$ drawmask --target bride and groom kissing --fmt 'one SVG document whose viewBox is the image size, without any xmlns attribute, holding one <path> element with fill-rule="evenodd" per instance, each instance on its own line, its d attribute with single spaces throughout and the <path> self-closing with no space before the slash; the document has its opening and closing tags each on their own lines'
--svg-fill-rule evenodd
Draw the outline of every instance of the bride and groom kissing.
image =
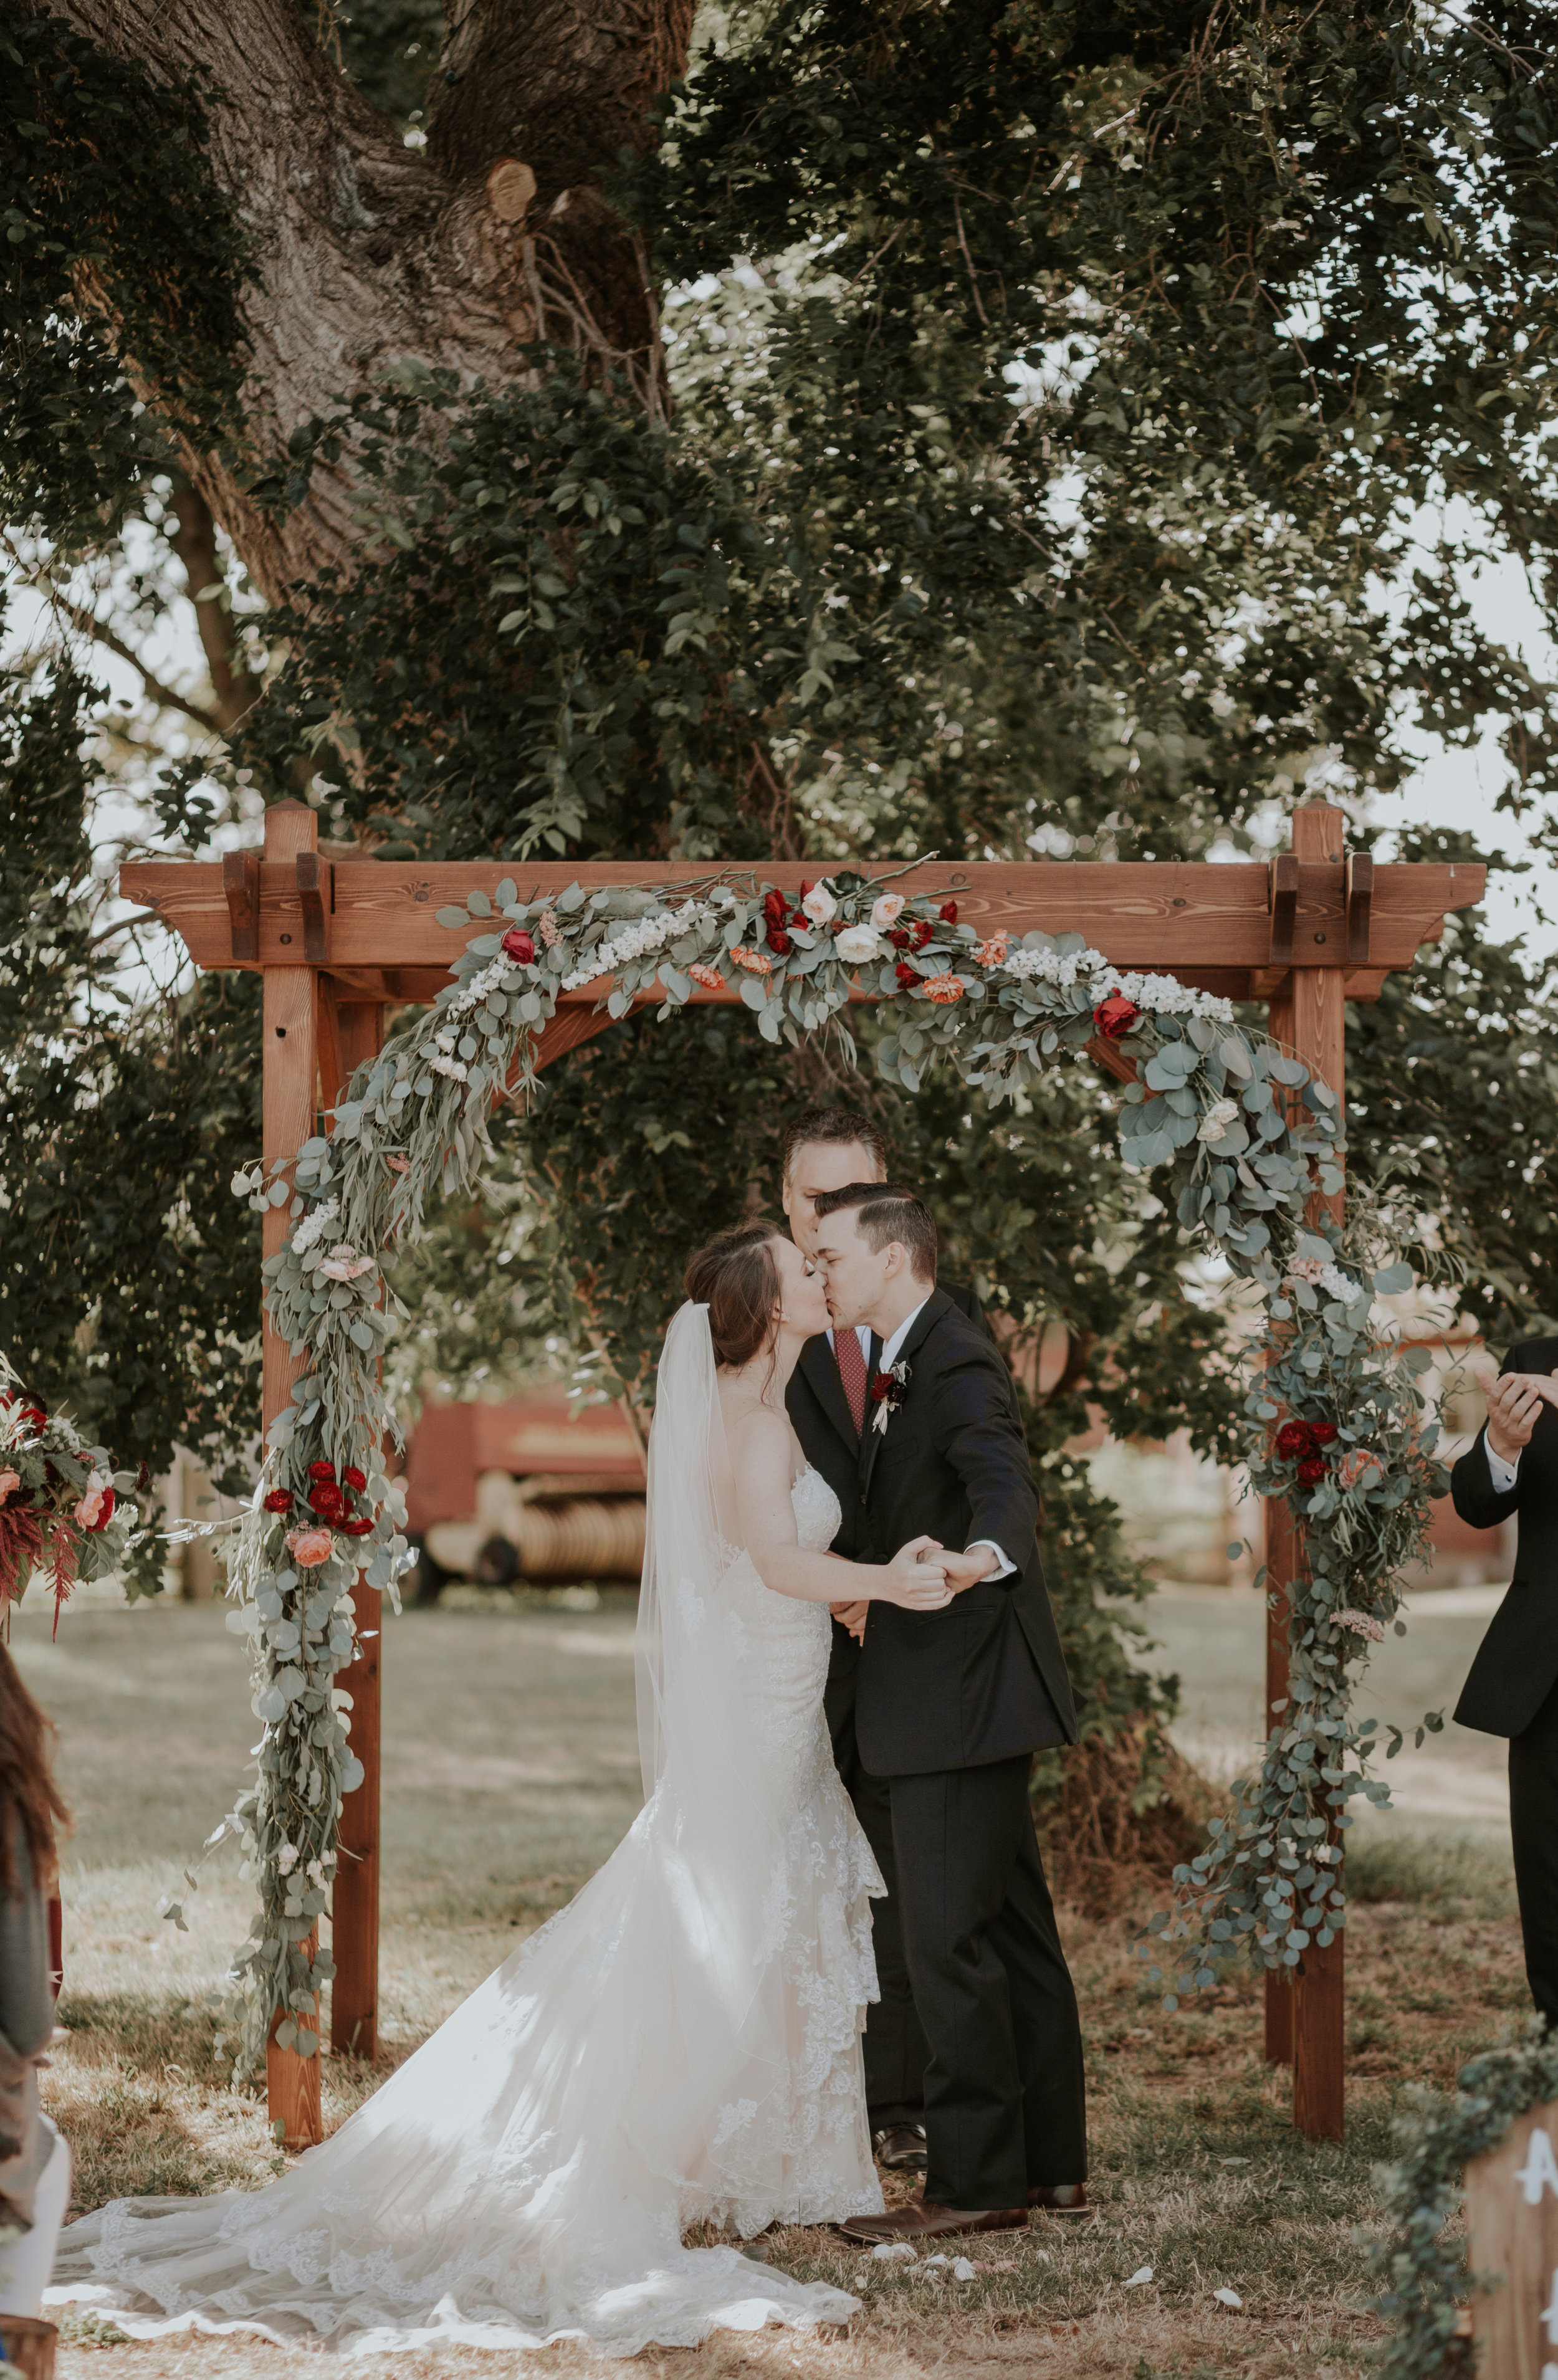
<svg viewBox="0 0 1558 2380">
<path fill-rule="evenodd" d="M 108 2311 L 133 2337 L 196 2326 L 366 2352 L 456 2340 L 508 2350 L 578 2336 L 607 2353 L 696 2344 L 715 2328 L 847 2321 L 858 2301 L 826 2281 L 802 2281 L 729 2245 L 684 2246 L 700 2224 L 736 2242 L 776 2226 L 835 2224 L 854 2240 L 931 2238 L 1027 2226 L 1030 2208 L 1086 2213 L 1083 2065 L 1077 2010 L 1035 1840 L 1027 1786 L 1034 1749 L 1075 1738 L 1074 1707 L 1036 1548 L 1037 1499 L 1010 1373 L 969 1300 L 936 1287 L 936 1227 L 918 1196 L 886 1181 L 882 1145 L 865 1119 L 826 1109 L 798 1119 L 786 1143 L 785 1205 L 794 1238 L 759 1221 L 726 1233 L 693 1257 L 659 1364 L 636 1653 L 645 1804 L 626 1839 L 571 1903 L 518 1949 L 341 2128 L 265 2191 L 115 2202 L 65 2231 L 48 2299 Z M 873 2128 L 886 2163 L 926 2159 L 922 2197 L 888 2213 L 871 2153 Z"/>
</svg>

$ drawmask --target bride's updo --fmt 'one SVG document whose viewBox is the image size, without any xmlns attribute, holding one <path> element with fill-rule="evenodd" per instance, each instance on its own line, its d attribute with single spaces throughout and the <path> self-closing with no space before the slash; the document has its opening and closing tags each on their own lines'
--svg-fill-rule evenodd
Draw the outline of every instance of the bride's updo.
<svg viewBox="0 0 1558 2380">
<path fill-rule="evenodd" d="M 687 1269 L 684 1284 L 689 1300 L 707 1305 L 715 1360 L 720 1366 L 743 1366 L 769 1342 L 782 1293 L 773 1250 L 777 1234 L 772 1223 L 755 1222 L 722 1233 L 693 1256 Z"/>
</svg>

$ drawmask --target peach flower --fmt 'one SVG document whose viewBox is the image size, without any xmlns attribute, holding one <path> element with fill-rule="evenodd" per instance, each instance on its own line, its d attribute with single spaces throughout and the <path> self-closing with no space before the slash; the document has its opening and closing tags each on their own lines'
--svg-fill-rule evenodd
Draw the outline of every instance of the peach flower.
<svg viewBox="0 0 1558 2380">
<path fill-rule="evenodd" d="M 9 1497 L 21 1485 L 19 1475 L 13 1469 L 0 1470 L 0 1506 L 4 1505 Z"/>
<path fill-rule="evenodd" d="M 987 968 L 1004 965 L 1007 957 L 1011 937 L 1005 930 L 1000 930 L 978 945 L 974 954 L 979 964 Z"/>
<path fill-rule="evenodd" d="M 749 949 L 738 944 L 729 953 L 733 961 L 748 972 L 755 975 L 765 976 L 772 972 L 772 961 L 765 953 Z"/>
<path fill-rule="evenodd" d="M 1361 1485 L 1377 1486 L 1383 1478 L 1383 1467 L 1377 1453 L 1364 1448 L 1355 1448 L 1345 1454 L 1338 1466 L 1338 1479 L 1344 1489 L 1352 1489 Z"/>
<path fill-rule="evenodd" d="M 964 987 L 959 977 L 955 973 L 949 972 L 925 979 L 921 988 L 925 996 L 936 1004 L 951 1005 L 964 997 Z"/>
<path fill-rule="evenodd" d="M 723 978 L 715 968 L 700 962 L 693 962 L 688 965 L 687 972 L 691 978 L 707 990 L 715 991 L 722 988 Z"/>
<path fill-rule="evenodd" d="M 334 1248 L 319 1269 L 325 1277 L 342 1282 L 357 1278 L 372 1269 L 371 1257 L 359 1257 L 351 1245 L 343 1243 Z"/>
<path fill-rule="evenodd" d="M 307 1568 L 319 1566 L 328 1560 L 333 1548 L 333 1535 L 330 1529 L 322 1527 L 301 1527 L 287 1533 L 285 1543 L 299 1566 Z"/>
<path fill-rule="evenodd" d="M 73 1517 L 79 1525 L 89 1530 L 95 1529 L 103 1511 L 103 1489 L 94 1484 L 78 1502 L 74 1510 Z"/>
</svg>

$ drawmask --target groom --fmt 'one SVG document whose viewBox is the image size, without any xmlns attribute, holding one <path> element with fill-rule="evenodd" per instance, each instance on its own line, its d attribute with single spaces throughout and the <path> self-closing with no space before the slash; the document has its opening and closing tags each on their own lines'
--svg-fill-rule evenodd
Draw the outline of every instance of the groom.
<svg viewBox="0 0 1558 2380">
<path fill-rule="evenodd" d="M 1038 1556 L 1037 1496 L 1012 1381 L 994 1344 L 935 1287 L 936 1226 L 920 1199 L 894 1184 L 869 1182 L 818 1195 L 815 1255 L 837 1331 L 866 1325 L 881 1342 L 858 1455 L 856 1558 L 879 1561 L 913 1535 L 935 1537 L 957 1599 L 931 1616 L 866 1606 L 855 1702 L 856 1737 L 864 1771 L 888 1781 L 898 1905 L 916 2007 L 932 2051 L 924 2084 L 928 2168 L 922 2200 L 892 2214 L 851 2219 L 847 2236 L 870 2241 L 1026 2227 L 1030 2205 L 1070 2214 L 1087 2211 L 1084 2074 L 1077 2010 L 1037 1846 L 1027 1789 L 1033 1751 L 1077 1739 L 1071 1692 Z"/>
</svg>

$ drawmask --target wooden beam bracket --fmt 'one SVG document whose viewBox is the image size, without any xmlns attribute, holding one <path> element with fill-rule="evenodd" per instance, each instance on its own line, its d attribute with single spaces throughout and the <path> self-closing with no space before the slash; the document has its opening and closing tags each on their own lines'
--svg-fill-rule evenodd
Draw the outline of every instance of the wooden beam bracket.
<svg viewBox="0 0 1558 2380">
<path fill-rule="evenodd" d="M 1270 916 L 1269 966 L 1285 968 L 1292 965 L 1298 890 L 1298 860 L 1293 853 L 1275 855 L 1270 864 L 1269 900 Z"/>
<path fill-rule="evenodd" d="M 1348 965 L 1353 967 L 1367 966 L 1369 955 L 1374 862 L 1369 854 L 1348 852 L 1345 861 L 1345 892 Z"/>
<path fill-rule="evenodd" d="M 253 963 L 258 959 L 260 893 L 260 856 L 258 850 L 247 849 L 223 855 L 222 880 L 228 912 L 232 961 Z"/>
<path fill-rule="evenodd" d="M 304 925 L 304 960 L 310 964 L 323 964 L 329 960 L 329 917 L 334 905 L 333 864 L 322 863 L 316 850 L 300 850 L 296 856 L 298 894 Z"/>
</svg>

